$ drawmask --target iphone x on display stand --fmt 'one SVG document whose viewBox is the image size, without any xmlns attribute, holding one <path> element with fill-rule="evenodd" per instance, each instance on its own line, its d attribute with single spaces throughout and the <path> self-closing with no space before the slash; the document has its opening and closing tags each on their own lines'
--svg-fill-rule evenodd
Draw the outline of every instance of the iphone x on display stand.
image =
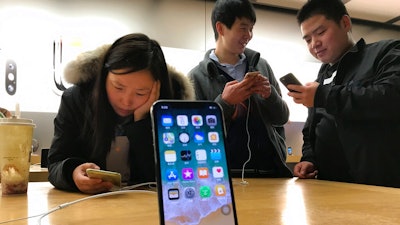
<svg viewBox="0 0 400 225">
<path fill-rule="evenodd" d="M 222 110 L 216 102 L 206 101 L 158 100 L 152 107 L 151 113 L 156 160 L 157 183 L 159 203 L 160 224 L 204 224 L 211 225 L 215 224 L 236 225 L 237 221 L 233 192 L 225 146 L 225 131 Z"/>
</svg>

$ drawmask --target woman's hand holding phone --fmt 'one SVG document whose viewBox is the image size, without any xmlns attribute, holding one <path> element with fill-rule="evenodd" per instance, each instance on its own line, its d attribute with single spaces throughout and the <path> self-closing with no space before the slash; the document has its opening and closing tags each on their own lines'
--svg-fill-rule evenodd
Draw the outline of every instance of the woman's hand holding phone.
<svg viewBox="0 0 400 225">
<path fill-rule="evenodd" d="M 102 179 L 93 178 L 89 178 L 87 175 L 86 170 L 90 168 L 93 169 L 100 169 L 100 167 L 93 163 L 83 163 L 74 169 L 73 174 L 73 179 L 75 184 L 80 191 L 84 193 L 91 194 L 95 194 L 108 191 L 112 189 L 113 185 L 111 182 L 105 182 L 104 183 Z"/>
</svg>

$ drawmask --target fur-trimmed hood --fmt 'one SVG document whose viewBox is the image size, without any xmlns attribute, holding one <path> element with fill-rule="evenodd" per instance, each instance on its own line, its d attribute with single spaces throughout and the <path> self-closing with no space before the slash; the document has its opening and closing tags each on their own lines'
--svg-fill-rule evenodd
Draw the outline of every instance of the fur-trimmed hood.
<svg viewBox="0 0 400 225">
<path fill-rule="evenodd" d="M 82 53 L 78 55 L 76 59 L 72 61 L 67 64 L 64 70 L 64 77 L 67 82 L 73 84 L 80 84 L 88 82 L 92 80 L 101 73 L 101 69 L 104 62 L 104 58 L 107 51 L 111 45 L 107 44 L 99 47 L 94 50 Z M 170 65 L 167 64 L 168 70 L 169 75 L 170 75 L 174 92 L 174 98 L 184 100 L 195 100 L 195 94 L 193 86 L 187 76 L 180 72 Z"/>
</svg>

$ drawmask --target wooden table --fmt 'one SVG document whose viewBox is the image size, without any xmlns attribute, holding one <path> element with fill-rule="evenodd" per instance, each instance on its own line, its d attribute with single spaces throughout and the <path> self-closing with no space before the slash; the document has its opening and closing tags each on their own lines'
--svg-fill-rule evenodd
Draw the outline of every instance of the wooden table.
<svg viewBox="0 0 400 225">
<path fill-rule="evenodd" d="M 233 179 L 239 225 L 278 224 L 296 225 L 315 224 L 363 224 L 400 224 L 400 189 L 315 180 L 269 178 L 267 179 L 247 179 L 249 185 L 241 185 L 238 179 Z M 60 224 L 64 225 L 73 224 L 95 225 L 108 224 L 135 224 L 154 225 L 159 224 L 157 198 L 156 193 L 128 193 L 92 199 L 74 204 L 54 212 L 42 219 L 42 224 Z M 79 193 L 71 193 L 54 189 L 52 185 L 47 182 L 30 182 L 27 195 L 11 196 L 1 196 L 0 201 L 0 224 L 5 221 L 23 217 L 38 215 L 62 204 L 90 196 Z M 13 222 L 8 224 L 37 224 L 38 218 Z"/>
<path fill-rule="evenodd" d="M 48 181 L 48 170 L 47 168 L 43 168 L 39 165 L 37 164 L 33 164 L 35 165 L 31 165 L 30 168 L 29 181 L 32 182 L 41 182 Z"/>
</svg>

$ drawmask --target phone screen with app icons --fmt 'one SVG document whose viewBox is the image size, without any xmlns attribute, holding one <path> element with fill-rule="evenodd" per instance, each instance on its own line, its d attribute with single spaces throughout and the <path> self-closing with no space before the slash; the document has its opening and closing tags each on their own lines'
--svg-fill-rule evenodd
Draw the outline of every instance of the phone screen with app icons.
<svg viewBox="0 0 400 225">
<path fill-rule="evenodd" d="M 151 112 L 152 119 L 157 171 L 157 183 L 161 224 L 220 224 L 233 225 L 237 223 L 232 185 L 230 177 L 225 147 L 225 134 L 222 111 L 218 103 L 206 101 L 191 101 L 159 100 L 153 106 Z"/>
</svg>

